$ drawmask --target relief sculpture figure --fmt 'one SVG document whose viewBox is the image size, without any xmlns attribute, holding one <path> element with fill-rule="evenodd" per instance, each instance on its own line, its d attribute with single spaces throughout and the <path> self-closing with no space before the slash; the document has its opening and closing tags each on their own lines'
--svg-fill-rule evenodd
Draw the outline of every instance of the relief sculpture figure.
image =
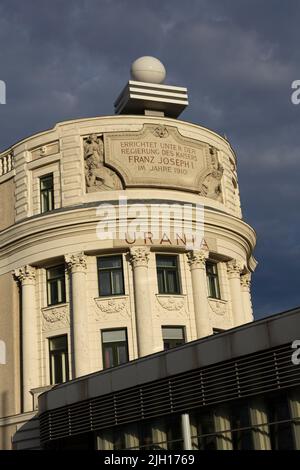
<svg viewBox="0 0 300 470">
<path fill-rule="evenodd" d="M 205 176 L 202 182 L 200 193 L 203 196 L 222 202 L 222 193 L 221 182 L 224 170 L 221 164 L 219 163 L 217 155 L 217 150 L 211 146 L 210 150 L 211 162 L 211 167 L 209 171 Z"/>
<path fill-rule="evenodd" d="M 85 139 L 84 144 L 85 177 L 86 181 L 87 192 L 91 192 L 114 189 L 121 189 L 121 184 L 119 179 L 113 171 L 104 166 L 104 147 L 102 138 L 97 136 L 96 134 L 91 134 Z"/>
</svg>

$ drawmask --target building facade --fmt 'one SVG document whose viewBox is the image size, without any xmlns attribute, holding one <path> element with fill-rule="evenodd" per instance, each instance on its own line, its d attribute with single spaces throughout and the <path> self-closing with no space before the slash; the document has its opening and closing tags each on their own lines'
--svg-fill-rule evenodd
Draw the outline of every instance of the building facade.
<svg viewBox="0 0 300 470">
<path fill-rule="evenodd" d="M 57 386 L 39 397 L 41 447 L 47 449 L 87 449 L 110 450 L 138 449 L 155 450 L 300 450 L 300 361 L 293 361 L 295 332 L 300 331 L 300 312 L 298 308 L 189 343 L 167 351 L 148 356 L 110 370 L 95 373 L 77 380 Z"/>
<path fill-rule="evenodd" d="M 75 120 L 59 123 L 52 129 L 27 138 L 0 154 L 0 339 L 6 350 L 6 362 L 0 365 L 0 446 L 10 449 L 12 437 L 20 426 L 35 415 L 38 395 L 48 387 L 244 324 L 253 321 L 250 290 L 251 275 L 257 265 L 253 255 L 255 232 L 242 218 L 237 175 L 236 156 L 227 140 L 209 129 L 176 119 L 188 102 L 185 88 L 138 81 L 135 76 L 125 88 L 116 103 L 117 115 Z"/>
</svg>

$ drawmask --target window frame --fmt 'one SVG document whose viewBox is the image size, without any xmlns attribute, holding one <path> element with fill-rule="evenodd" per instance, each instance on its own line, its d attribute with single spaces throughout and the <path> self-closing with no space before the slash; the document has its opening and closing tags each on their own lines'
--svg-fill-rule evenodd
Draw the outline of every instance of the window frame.
<svg viewBox="0 0 300 470">
<path fill-rule="evenodd" d="M 112 297 L 125 295 L 125 284 L 124 267 L 123 258 L 122 254 L 111 254 L 109 255 L 98 256 L 97 259 L 97 265 L 98 287 L 98 293 L 99 297 Z M 120 271 L 122 275 L 122 292 L 117 293 L 113 293 L 112 290 L 113 285 L 112 276 L 112 272 L 114 271 Z M 104 272 L 110 272 L 110 278 L 109 276 L 110 284 L 110 293 L 108 294 L 101 294 L 101 286 L 100 288 L 101 283 L 100 281 L 101 275 L 101 271 Z M 100 260 L 106 258 L 120 258 L 121 262 L 121 266 L 117 268 L 112 267 L 108 268 L 101 268 L 100 265 Z"/>
<path fill-rule="evenodd" d="M 157 280 L 158 294 L 163 295 L 181 295 L 182 291 L 180 271 L 179 255 L 177 254 L 156 253 L 156 268 Z M 177 291 L 175 292 L 170 291 L 169 288 L 166 273 L 168 271 L 173 271 L 176 276 L 175 276 L 177 287 Z M 176 260 L 176 265 L 171 267 L 164 267 L 158 266 L 158 257 L 172 258 Z M 159 270 L 163 271 L 163 290 L 160 289 L 159 274 Z"/>
<path fill-rule="evenodd" d="M 218 300 L 222 300 L 220 284 L 219 279 L 219 275 L 218 262 L 216 261 L 211 260 L 207 260 L 205 265 L 206 271 L 207 285 L 208 293 L 208 297 L 212 299 Z M 208 272 L 208 267 L 211 266 L 217 271 L 215 272 Z M 214 290 L 216 295 L 212 295 L 214 294 L 211 290 L 211 279 L 212 281 L 214 286 Z"/>
<path fill-rule="evenodd" d="M 68 382 L 70 379 L 69 358 L 69 338 L 67 333 L 66 333 L 58 335 L 47 337 L 48 343 L 49 364 L 50 384 L 52 385 L 56 385 L 56 384 Z M 55 371 L 53 370 L 52 363 L 52 357 L 55 356 L 60 356 L 58 355 L 62 352 L 66 353 L 65 354 L 65 366 L 66 380 L 61 382 L 54 382 L 53 380 Z M 63 337 L 67 338 L 66 339 L 66 349 L 61 349 L 57 351 L 52 351 L 51 348 L 51 341 L 58 338 L 62 338 Z"/>
<path fill-rule="evenodd" d="M 49 307 L 66 303 L 66 281 L 65 266 L 64 264 L 60 264 L 58 265 L 57 265 L 46 268 L 46 281 L 47 301 L 47 307 Z M 49 289 L 49 284 L 53 281 L 60 280 L 58 279 L 63 279 L 62 300 L 58 302 L 54 303 L 50 302 Z M 60 267 L 63 268 L 64 275 L 60 277 L 57 277 L 53 279 L 48 279 L 48 272 L 52 269 L 56 269 Z"/>
<path fill-rule="evenodd" d="M 187 343 L 186 336 L 186 326 L 184 325 L 163 325 L 161 326 L 162 338 L 164 347 L 164 351 L 172 349 L 183 345 Z M 163 335 L 163 330 L 168 328 L 169 329 L 181 329 L 183 337 L 183 342 L 177 346 L 175 345 L 169 348 L 165 348 L 165 339 Z M 171 340 L 166 339 L 166 341 L 177 341 L 175 340 L 169 339 Z"/>
<path fill-rule="evenodd" d="M 102 362 L 103 368 L 104 370 L 111 369 L 118 366 L 126 363 L 129 362 L 129 353 L 128 334 L 127 327 L 123 327 L 119 328 L 120 327 L 116 328 L 107 328 L 101 329 L 100 333 L 101 337 Z M 127 361 L 123 363 L 110 366 L 106 366 L 105 363 L 105 345 L 108 344 L 112 344 L 117 345 L 124 344 L 125 342 L 126 348 Z M 126 341 L 106 342 L 106 344 L 103 340 L 103 333 L 108 332 L 112 332 L 114 331 L 125 331 L 125 333 Z M 116 352 L 114 350 L 113 355 L 113 360 L 114 362 Z"/>
<path fill-rule="evenodd" d="M 52 173 L 48 173 L 44 175 L 39 176 L 39 181 L 40 201 L 40 213 L 42 214 L 50 212 L 54 210 L 55 208 L 54 186 L 54 176 L 53 171 Z M 52 179 L 52 188 L 50 189 L 42 189 L 42 180 L 48 178 L 51 177 Z M 48 194 L 47 201 L 48 208 L 45 210 L 43 210 L 43 195 L 44 193 Z M 51 204 L 52 208 L 50 210 L 49 205 L 49 192 L 50 194 L 51 199 Z"/>
</svg>

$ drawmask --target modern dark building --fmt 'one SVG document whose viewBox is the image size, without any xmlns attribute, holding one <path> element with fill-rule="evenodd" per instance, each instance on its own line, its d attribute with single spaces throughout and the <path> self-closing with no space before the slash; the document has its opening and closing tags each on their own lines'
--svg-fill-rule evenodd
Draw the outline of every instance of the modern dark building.
<svg viewBox="0 0 300 470">
<path fill-rule="evenodd" d="M 39 396 L 40 441 L 42 449 L 98 449 L 105 450 L 138 449 L 198 450 L 213 449 L 242 450 L 246 449 L 269 450 L 300 449 L 300 367 L 293 358 L 297 352 L 292 346 L 295 340 L 300 337 L 300 309 L 298 308 L 257 321 L 124 364 L 120 366 L 88 375 L 57 386 Z"/>
</svg>

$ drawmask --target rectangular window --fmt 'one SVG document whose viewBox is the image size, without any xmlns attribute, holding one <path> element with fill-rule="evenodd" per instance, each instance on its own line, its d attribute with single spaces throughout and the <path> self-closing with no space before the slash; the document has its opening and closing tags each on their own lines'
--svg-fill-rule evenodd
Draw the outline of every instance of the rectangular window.
<svg viewBox="0 0 300 470">
<path fill-rule="evenodd" d="M 103 361 L 103 368 L 109 368 L 114 367 L 124 363 L 128 362 L 129 358 L 128 354 L 127 329 L 118 329 L 113 330 L 102 330 L 102 339 Z"/>
<path fill-rule="evenodd" d="M 54 189 L 53 174 L 49 174 L 40 178 L 40 201 L 41 213 L 43 213 L 51 211 L 54 209 Z"/>
<path fill-rule="evenodd" d="M 221 299 L 220 292 L 217 263 L 212 262 L 207 262 L 206 265 L 206 269 L 208 288 L 208 296 L 212 298 L 219 299 Z"/>
<path fill-rule="evenodd" d="M 166 350 L 185 344 L 185 336 L 184 327 L 171 327 L 167 326 L 169 327 L 162 327 L 162 333 L 164 346 L 164 350 Z"/>
<path fill-rule="evenodd" d="M 47 298 L 48 306 L 64 303 L 66 301 L 65 286 L 65 266 L 61 265 L 47 269 Z"/>
<path fill-rule="evenodd" d="M 180 294 L 180 289 L 178 269 L 178 257 L 170 255 L 156 255 L 157 274 L 158 282 L 158 292 L 161 294 Z"/>
<path fill-rule="evenodd" d="M 58 336 L 49 338 L 49 348 L 50 376 L 51 384 L 56 384 L 68 381 L 69 379 L 68 353 L 68 344 L 67 335 Z"/>
<path fill-rule="evenodd" d="M 122 258 L 121 254 L 116 256 L 108 256 L 97 258 L 98 268 L 99 295 L 102 296 L 123 295 L 125 291 L 124 288 L 124 282 L 123 271 Z"/>
</svg>

